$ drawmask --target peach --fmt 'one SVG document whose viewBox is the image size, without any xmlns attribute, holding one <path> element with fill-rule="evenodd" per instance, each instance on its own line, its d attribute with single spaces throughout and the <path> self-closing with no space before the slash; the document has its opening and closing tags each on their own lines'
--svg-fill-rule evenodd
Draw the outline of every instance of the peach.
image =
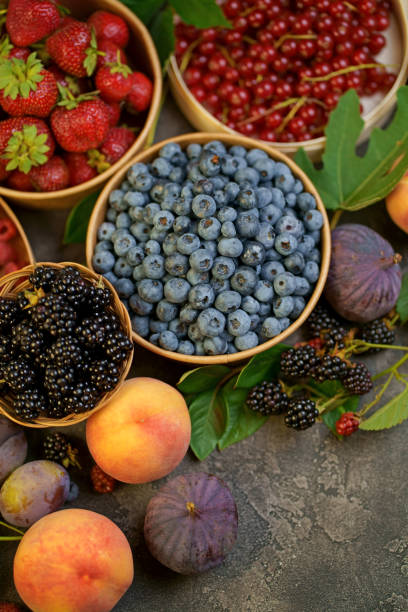
<svg viewBox="0 0 408 612">
<path fill-rule="evenodd" d="M 406 233 L 408 233 L 408 171 L 394 189 L 386 198 L 386 206 L 388 214 L 394 223 L 402 230 Z"/>
<path fill-rule="evenodd" d="M 24 535 L 18 547 L 14 561 L 14 580 L 17 591 L 27 606 L 36 612 L 110 612 L 133 582 L 133 561 L 130 546 L 123 532 L 109 519 L 97 513 L 81 509 L 66 509 L 47 515 L 34 524 Z"/>
<path fill-rule="evenodd" d="M 89 418 L 86 427 L 86 436 L 88 447 L 96 463 L 107 473 L 117 480 L 132 484 L 147 483 L 166 476 L 181 462 L 188 449 L 191 433 L 191 422 L 187 406 L 183 397 L 174 387 L 155 379 L 142 377 L 126 381 L 120 390 L 109 403 Z"/>
</svg>

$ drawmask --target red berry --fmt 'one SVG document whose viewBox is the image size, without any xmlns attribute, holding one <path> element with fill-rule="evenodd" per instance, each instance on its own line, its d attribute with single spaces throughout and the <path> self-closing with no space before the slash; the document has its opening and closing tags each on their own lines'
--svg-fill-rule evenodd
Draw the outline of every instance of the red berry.
<svg viewBox="0 0 408 612">
<path fill-rule="evenodd" d="M 135 139 L 135 135 L 133 131 L 124 127 L 115 127 L 110 129 L 105 140 L 99 149 L 101 153 L 105 156 L 106 160 L 109 164 L 113 164 L 121 158 L 132 145 Z"/>
<path fill-rule="evenodd" d="M 271 129 L 275 129 L 281 125 L 283 119 L 282 114 L 279 110 L 276 110 L 271 113 L 265 118 L 265 123 L 266 127 Z"/>
<path fill-rule="evenodd" d="M 202 78 L 202 74 L 199 68 L 192 67 L 188 67 L 185 71 L 183 75 L 183 78 L 186 84 L 190 87 L 201 82 Z"/>
<path fill-rule="evenodd" d="M 128 109 L 132 112 L 143 112 L 149 107 L 153 93 L 153 85 L 151 80 L 147 76 L 140 72 L 133 72 L 130 77 L 131 81 L 131 88 L 126 100 Z"/>
<path fill-rule="evenodd" d="M 349 436 L 355 432 L 359 427 L 360 420 L 358 416 L 351 412 L 347 412 L 342 414 L 335 424 L 336 430 L 339 435 L 345 436 Z"/>
<path fill-rule="evenodd" d="M 247 104 L 250 100 L 250 96 L 247 89 L 240 87 L 235 87 L 231 93 L 228 98 L 228 100 L 232 106 L 239 106 Z"/>
<path fill-rule="evenodd" d="M 99 39 L 98 42 L 98 50 L 106 55 L 98 55 L 97 62 L 98 69 L 108 63 L 113 63 L 117 61 L 119 51 L 119 59 L 122 64 L 127 64 L 127 58 L 125 53 L 123 49 L 109 39 Z"/>
<path fill-rule="evenodd" d="M 5 264 L 3 268 L 2 273 L 4 275 L 15 272 L 25 266 L 27 264 L 22 263 L 18 263 L 13 261 Z M 1 604 L 0 606 L 0 612 L 1 612 Z"/>
<path fill-rule="evenodd" d="M 192 94 L 199 102 L 203 102 L 206 97 L 206 90 L 201 85 L 197 85 L 193 87 L 190 90 Z"/>
<path fill-rule="evenodd" d="M 14 223 L 10 219 L 6 218 L 2 218 L 0 221 L 0 242 L 8 242 L 17 235 L 17 230 Z"/>
<path fill-rule="evenodd" d="M 123 48 L 127 46 L 129 39 L 129 30 L 125 21 L 117 15 L 106 11 L 98 10 L 93 13 L 88 19 L 87 22 L 90 27 L 94 29 L 97 39 L 102 38 L 110 40 L 119 46 Z"/>
<path fill-rule="evenodd" d="M 96 169 L 90 166 L 88 156 L 84 153 L 65 153 L 64 159 L 69 171 L 69 185 L 72 186 L 81 184 L 94 178 L 98 173 Z"/>
<path fill-rule="evenodd" d="M 220 81 L 220 80 L 219 76 L 209 72 L 205 74 L 204 74 L 201 79 L 204 86 L 207 90 L 213 90 L 219 85 Z"/>
<path fill-rule="evenodd" d="M 101 494 L 110 493 L 114 490 L 116 483 L 115 479 L 114 479 L 103 471 L 98 465 L 94 465 L 91 470 L 91 479 L 94 491 Z"/>
<path fill-rule="evenodd" d="M 227 60 L 222 53 L 216 51 L 210 58 L 208 62 L 208 68 L 210 71 L 222 76 L 228 66 Z"/>
</svg>

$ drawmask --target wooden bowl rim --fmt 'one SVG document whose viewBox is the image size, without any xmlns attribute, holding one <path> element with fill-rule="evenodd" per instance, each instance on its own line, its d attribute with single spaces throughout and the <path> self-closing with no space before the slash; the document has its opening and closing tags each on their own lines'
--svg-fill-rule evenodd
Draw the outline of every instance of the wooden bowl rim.
<svg viewBox="0 0 408 612">
<path fill-rule="evenodd" d="M 17 229 L 19 235 L 25 247 L 27 256 L 29 261 L 29 265 L 35 264 L 35 259 L 30 243 L 21 223 L 13 211 L 3 198 L 0 195 L 0 207 L 13 222 Z"/>
<path fill-rule="evenodd" d="M 120 183 L 128 170 L 134 163 L 147 161 L 152 157 L 167 143 L 174 142 L 183 146 L 194 142 L 203 143 L 213 140 L 218 140 L 228 145 L 241 145 L 247 148 L 259 148 L 268 153 L 271 157 L 287 164 L 296 176 L 302 180 L 306 190 L 315 196 L 318 209 L 322 213 L 324 222 L 322 227 L 321 254 L 321 265 L 319 278 L 302 314 L 285 330 L 277 336 L 261 344 L 254 348 L 232 354 L 212 356 L 191 356 L 165 350 L 151 343 L 132 331 L 133 339 L 141 346 L 163 357 L 178 361 L 195 365 L 214 364 L 228 364 L 248 359 L 282 342 L 302 325 L 311 313 L 323 291 L 329 269 L 331 249 L 331 233 L 327 213 L 319 194 L 308 176 L 299 168 L 295 162 L 280 151 L 264 143 L 247 137 L 222 133 L 193 132 L 164 140 L 138 154 L 113 177 L 107 183 L 100 194 L 94 208 L 89 222 L 86 241 L 86 257 L 88 267 L 93 271 L 92 260 L 94 247 L 96 243 L 97 221 L 100 211 L 107 205 L 109 193 Z"/>
<path fill-rule="evenodd" d="M 143 127 L 133 144 L 123 156 L 108 169 L 90 180 L 80 184 L 60 190 L 49 192 L 35 192 L 14 190 L 0 184 L 0 195 L 8 196 L 15 199 L 24 198 L 25 205 L 29 206 L 28 201 L 39 202 L 43 200 L 47 203 L 51 200 L 80 195 L 84 191 L 96 190 L 99 186 L 116 173 L 136 152 L 139 147 L 143 145 L 148 134 L 153 125 L 160 110 L 162 91 L 162 71 L 156 48 L 146 27 L 140 19 L 124 4 L 116 0 L 109 0 L 112 5 L 112 11 L 117 10 L 123 14 L 132 32 L 135 30 L 134 36 L 138 36 L 149 56 L 152 68 L 152 73 L 153 92 L 150 107 Z"/>
<path fill-rule="evenodd" d="M 129 315 L 111 283 L 105 278 L 91 269 L 76 262 L 38 262 L 24 267 L 17 271 L 4 276 L 0 278 L 0 296 L 6 295 L 10 295 L 7 285 L 13 280 L 26 277 L 33 272 L 36 267 L 44 265 L 60 269 L 69 266 L 73 266 L 79 269 L 82 274 L 89 278 L 90 276 L 95 282 L 101 279 L 105 286 L 108 287 L 113 297 L 113 301 L 112 310 L 117 314 L 128 337 L 133 340 L 133 334 Z M 133 347 L 128 356 L 119 381 L 115 388 L 104 395 L 99 403 L 91 410 L 77 414 L 73 413 L 60 419 L 53 419 L 46 417 L 41 417 L 32 422 L 20 420 L 8 411 L 9 405 L 0 397 L 0 414 L 6 417 L 10 420 L 21 426 L 38 429 L 52 427 L 65 427 L 75 425 L 85 420 L 94 413 L 98 411 L 118 393 L 128 374 L 132 365 L 134 350 Z M 23 288 L 23 284 L 18 286 L 20 291 Z"/>
</svg>

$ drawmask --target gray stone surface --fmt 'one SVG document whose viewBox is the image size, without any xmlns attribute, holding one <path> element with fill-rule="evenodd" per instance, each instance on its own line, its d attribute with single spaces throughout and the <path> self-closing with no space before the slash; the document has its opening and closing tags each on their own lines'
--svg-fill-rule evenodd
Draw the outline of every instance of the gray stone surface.
<svg viewBox="0 0 408 612">
<path fill-rule="evenodd" d="M 278 418 L 272 419 L 253 437 L 220 453 L 215 453 L 201 464 L 189 453 L 173 475 L 201 470 L 215 473 L 229 483 L 237 502 L 239 513 L 239 537 L 236 547 L 222 566 L 202 576 L 185 577 L 172 573 L 151 558 L 144 544 L 142 532 L 146 505 L 161 483 L 157 482 L 141 486 L 120 485 L 112 495 L 100 496 L 91 493 L 86 476 L 79 476 L 80 496 L 75 505 L 103 513 L 116 522 L 125 532 L 134 551 L 135 577 L 133 585 L 115 608 L 116 612 L 300 612 L 408 612 L 408 542 L 407 509 L 408 422 L 394 429 L 377 433 L 360 432 L 341 443 L 321 424 L 303 433 L 289 431 Z M 60 246 L 67 212 L 37 212 L 18 209 L 17 213 L 26 229 L 38 260 L 84 260 L 83 246 Z M 154 376 L 174 384 L 184 369 L 136 347 L 133 374 Z M 396 248 L 407 255 L 406 237 L 389 220 L 381 204 L 351 218 L 368 224 L 390 238 Z M 12 561 L 16 545 L 0 543 L 0 599 L 19 601 L 12 582 Z M 189 127 L 169 99 L 159 125 L 158 140 L 186 131 Z M 388 351 L 368 360 L 371 371 L 379 371 L 394 361 L 396 352 Z M 30 433 L 31 452 L 34 456 L 41 434 Z M 68 432 L 82 441 L 84 428 L 81 424 Z M 401 334 L 400 340 L 407 344 L 407 334 Z M 395 394 L 396 388 L 391 387 L 389 395 Z"/>
</svg>

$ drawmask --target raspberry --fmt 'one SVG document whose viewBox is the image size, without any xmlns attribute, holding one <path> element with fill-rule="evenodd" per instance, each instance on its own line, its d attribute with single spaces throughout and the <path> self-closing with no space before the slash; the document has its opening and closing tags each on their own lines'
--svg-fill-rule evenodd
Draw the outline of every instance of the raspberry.
<svg viewBox="0 0 408 612">
<path fill-rule="evenodd" d="M 316 381 L 321 382 L 328 380 L 338 380 L 347 374 L 348 368 L 347 363 L 337 356 L 333 356 L 329 354 L 325 354 L 322 358 L 320 363 L 315 367 L 311 373 L 311 375 Z"/>
<path fill-rule="evenodd" d="M 298 348 L 292 348 L 282 354 L 280 362 L 281 372 L 284 376 L 292 378 L 303 378 L 309 376 L 311 371 L 315 369 L 320 364 L 320 360 L 313 346 L 305 345 Z"/>
<path fill-rule="evenodd" d="M 53 268 L 45 266 L 38 266 L 30 276 L 29 280 L 33 287 L 37 289 L 42 289 L 47 292 L 50 291 L 55 279 L 58 271 Z"/>
<path fill-rule="evenodd" d="M 317 409 L 314 401 L 303 398 L 294 398 L 289 401 L 288 410 L 284 420 L 287 427 L 293 428 L 297 430 L 304 430 L 310 427 L 314 424 L 319 413 Z"/>
<path fill-rule="evenodd" d="M 93 486 L 94 491 L 102 494 L 106 493 L 110 493 L 114 490 L 116 482 L 113 478 L 104 472 L 98 465 L 94 465 L 91 470 L 91 478 Z"/>
<path fill-rule="evenodd" d="M 14 261 L 17 257 L 16 251 L 15 250 L 11 245 L 10 243 L 6 242 L 0 242 L 0 265 L 2 266 L 6 264 L 11 261 Z"/>
<path fill-rule="evenodd" d="M 74 465 L 80 467 L 76 457 L 78 451 L 72 447 L 67 438 L 63 433 L 55 432 L 47 435 L 43 443 L 43 454 L 46 459 L 59 463 L 67 469 L 70 465 Z"/>
<path fill-rule="evenodd" d="M 345 389 L 352 394 L 361 395 L 367 393 L 372 389 L 373 385 L 370 372 L 369 371 L 364 363 L 356 363 L 349 367 L 347 373 L 341 381 Z"/>
<path fill-rule="evenodd" d="M 340 418 L 336 422 L 335 426 L 338 434 L 344 436 L 349 436 L 356 431 L 359 427 L 360 420 L 355 414 L 351 412 L 343 413 Z"/>
<path fill-rule="evenodd" d="M 6 218 L 2 218 L 0 221 L 0 242 L 7 242 L 13 238 L 17 235 L 17 230 L 14 223 L 10 219 Z"/>
<path fill-rule="evenodd" d="M 255 386 L 249 391 L 246 402 L 249 407 L 253 410 L 259 412 L 264 415 L 279 414 L 286 411 L 288 402 L 288 398 L 282 389 L 280 382 L 271 382 L 263 381 L 263 382 Z"/>
<path fill-rule="evenodd" d="M 358 337 L 363 341 L 374 344 L 381 344 L 392 345 L 395 341 L 395 333 L 387 324 L 385 320 L 379 319 L 366 324 L 360 329 Z M 378 349 L 371 348 L 366 352 L 373 353 L 381 351 L 383 349 L 377 348 Z"/>
</svg>

